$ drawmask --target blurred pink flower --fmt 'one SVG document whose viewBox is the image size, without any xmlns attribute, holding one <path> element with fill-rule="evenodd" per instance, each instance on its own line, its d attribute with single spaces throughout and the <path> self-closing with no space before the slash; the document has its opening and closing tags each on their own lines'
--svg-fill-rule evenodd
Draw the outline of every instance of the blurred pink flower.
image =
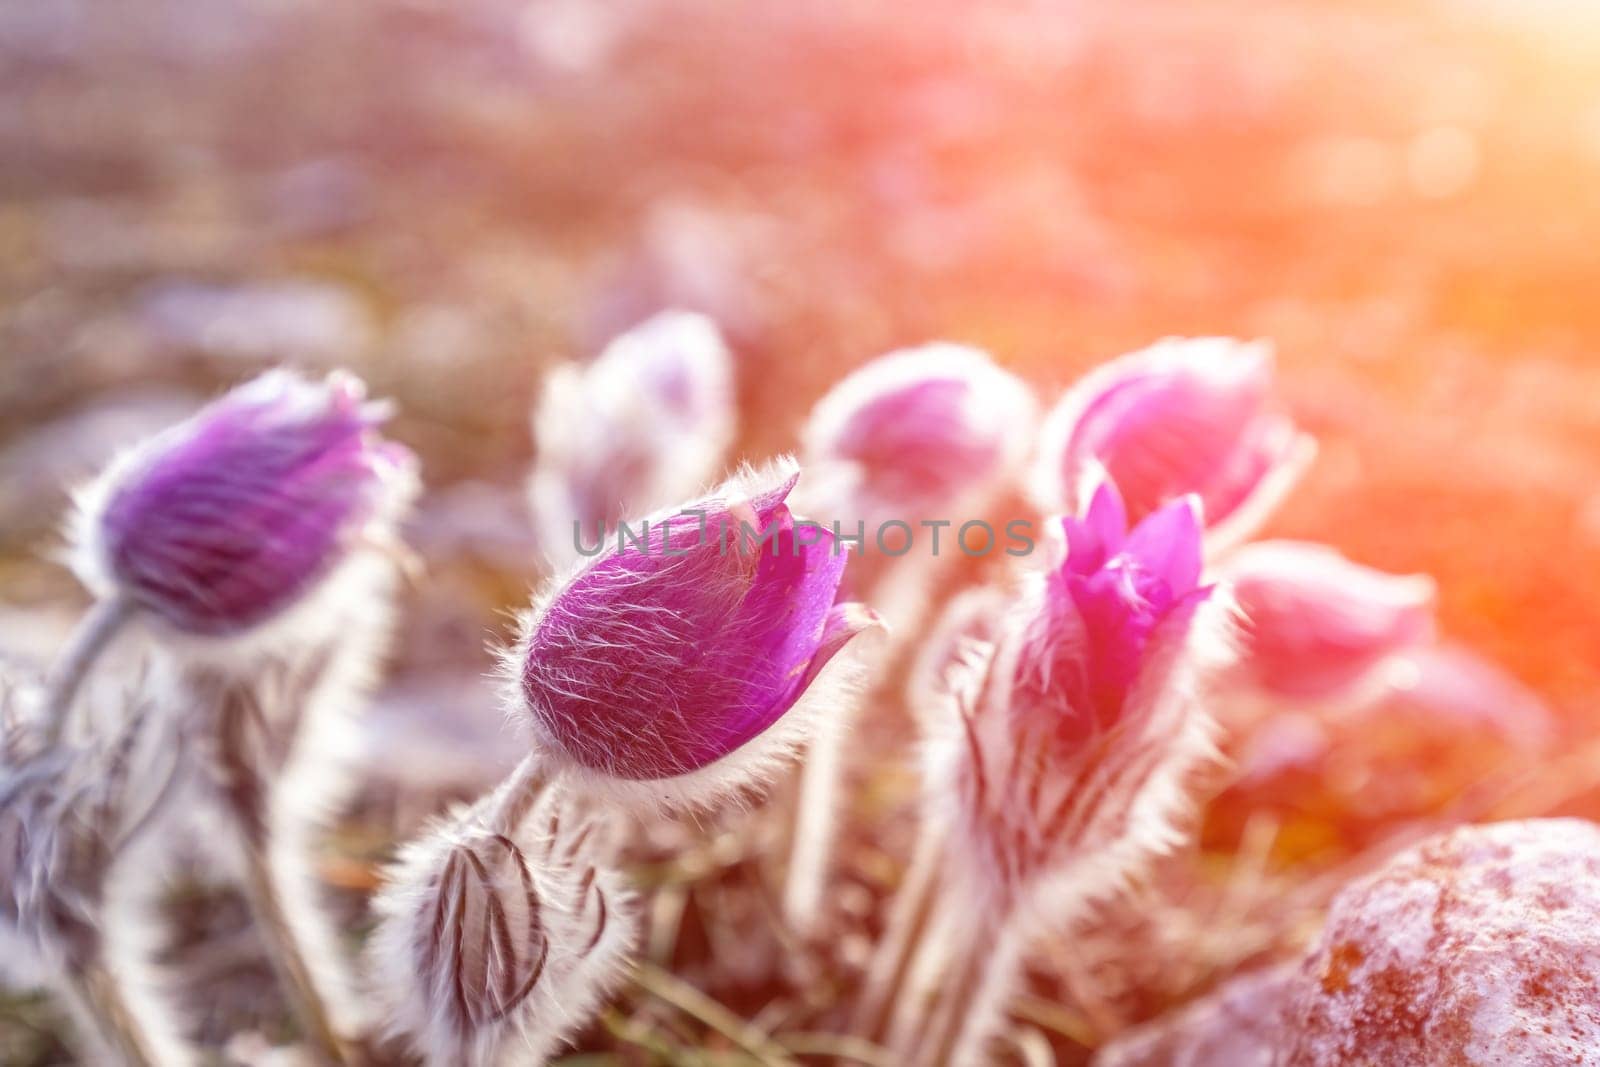
<svg viewBox="0 0 1600 1067">
<path fill-rule="evenodd" d="M 876 621 L 861 605 L 836 602 L 847 558 L 828 531 L 814 525 L 799 526 L 784 502 L 799 475 L 791 469 L 732 481 L 713 496 L 650 520 L 646 542 L 607 553 L 577 573 L 526 621 L 516 671 L 521 700 L 542 744 L 563 763 L 616 781 L 677 779 L 705 770 L 770 731 L 799 703 L 823 668 L 850 639 Z"/>
<path fill-rule="evenodd" d="M 1433 580 L 1423 575 L 1396 576 L 1354 563 L 1324 545 L 1279 541 L 1245 545 L 1223 563 L 1220 571 L 1232 585 L 1243 616 L 1243 652 L 1236 676 L 1250 689 L 1269 699 L 1304 703 L 1355 704 L 1382 694 L 1387 687 L 1386 670 L 1405 654 L 1427 643 L 1432 638 L 1435 592 Z"/>
<path fill-rule="evenodd" d="M 1266 343 L 1244 343 L 1225 338 L 1168 339 L 1100 366 L 1069 390 L 1046 419 L 1030 482 L 1035 502 L 1046 512 L 1074 511 L 1079 505 L 1084 481 L 1096 467 L 1104 468 L 1119 487 L 1136 522 L 1178 496 L 1195 492 L 1204 504 L 1209 549 L 1213 554 L 1249 538 L 1293 486 L 1314 454 L 1314 444 L 1274 405 L 1272 355 Z"/>
<path fill-rule="evenodd" d="M 1030 444 L 1036 404 L 1024 384 L 977 349 L 945 342 L 897 351 L 870 361 L 837 383 L 814 407 L 802 435 L 808 474 L 802 491 L 828 519 L 873 524 L 889 519 L 956 518 L 962 506 L 975 504 L 1001 486 Z"/>
<path fill-rule="evenodd" d="M 375 429 L 388 413 L 385 406 L 366 402 L 364 384 L 350 375 L 334 374 L 322 382 L 309 382 L 288 371 L 273 371 L 235 389 L 179 425 L 155 437 L 117 461 L 80 497 L 75 565 L 83 581 L 103 597 L 120 597 L 188 634 L 223 635 L 249 629 L 293 605 L 339 562 L 367 522 L 393 509 L 411 491 L 414 459 L 405 448 L 380 438 Z"/>
<path fill-rule="evenodd" d="M 571 565 L 579 556 L 577 522 L 584 546 L 593 543 L 599 526 L 614 531 L 616 524 L 698 494 L 722 472 L 724 457 L 736 429 L 732 358 L 715 324 L 702 314 L 664 311 L 614 339 L 591 364 L 558 366 L 547 378 L 532 424 L 537 453 L 529 483 L 530 505 L 540 548 L 559 566 Z"/>
</svg>

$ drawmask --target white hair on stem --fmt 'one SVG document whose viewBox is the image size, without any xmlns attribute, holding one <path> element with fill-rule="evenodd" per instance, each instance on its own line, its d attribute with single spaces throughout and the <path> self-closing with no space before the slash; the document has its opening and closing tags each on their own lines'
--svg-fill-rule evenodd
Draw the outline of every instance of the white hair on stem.
<svg viewBox="0 0 1600 1067">
<path fill-rule="evenodd" d="M 895 351 L 868 362 L 837 383 L 814 407 L 801 433 L 808 473 L 795 492 L 806 512 L 833 520 L 887 521 L 929 517 L 899 513 L 913 506 L 938 508 L 946 522 L 980 514 L 1009 484 L 1030 450 L 1037 405 L 1025 384 L 999 366 L 980 348 L 941 342 Z M 970 437 L 996 446 L 991 464 L 938 500 L 885 500 L 871 490 L 872 470 L 855 458 L 847 458 L 852 419 L 871 404 L 900 390 L 943 380 L 963 382 L 960 419 Z M 785 917 L 798 932 L 814 936 L 823 926 L 822 904 L 835 846 L 847 760 L 845 747 L 860 701 L 842 707 L 811 737 L 798 781 L 783 898 Z M 901 657 L 919 632 L 940 577 L 949 572 L 957 531 L 949 530 L 943 555 L 913 550 L 883 567 L 865 597 L 883 616 L 889 638 L 863 684 L 868 695 Z"/>
<path fill-rule="evenodd" d="M 7 942 L 19 949 L 27 972 L 60 996 L 78 1023 L 77 1036 L 91 1062 L 122 1062 L 160 1067 L 198 1062 L 154 960 L 167 938 L 154 900 L 171 850 L 156 828 L 165 823 L 186 783 L 181 751 L 186 740 L 180 723 L 166 713 L 166 680 L 147 667 L 129 686 L 91 690 L 81 728 L 60 745 L 46 742 L 55 722 L 45 718 L 43 691 L 24 682 L 1 678 L 0 767 L 0 846 L 6 886 L 0 908 Z"/>
<path fill-rule="evenodd" d="M 330 602 L 322 624 L 332 635 L 321 646 L 286 646 L 278 658 L 244 664 L 230 657 L 184 660 L 184 646 L 173 651 L 182 664 L 204 729 L 211 739 L 212 802 L 222 813 L 221 828 L 241 857 L 238 873 L 288 998 L 308 1040 L 339 1061 L 347 1058 L 375 1024 L 323 897 L 321 882 L 311 864 L 315 839 L 353 787 L 349 763 L 356 719 L 365 705 L 390 642 L 398 566 L 390 554 L 366 548 L 352 555 L 337 572 L 339 603 Z"/>
<path fill-rule="evenodd" d="M 1046 766 L 1047 749 L 1031 743 L 1007 709 L 1022 642 L 1015 637 L 1038 613 L 1046 595 L 1043 574 L 1034 573 L 1012 612 L 984 670 L 967 676 L 967 687 L 951 695 L 959 710 L 928 738 L 927 821 L 953 827 L 945 873 L 945 893 L 973 903 L 980 921 L 919 1044 L 900 1050 L 933 1065 L 979 1063 L 1014 984 L 1025 947 L 1043 930 L 1063 928 L 1080 919 L 1091 905 L 1123 890 L 1156 858 L 1184 840 L 1181 828 L 1192 815 L 1197 772 L 1218 759 L 1215 725 L 1205 707 L 1216 674 L 1235 657 L 1232 599 L 1214 589 L 1176 640 L 1153 633 L 1153 650 L 1126 698 L 1127 714 L 1061 763 Z"/>
<path fill-rule="evenodd" d="M 623 978 L 638 937 L 639 914 L 635 900 L 612 865 L 615 846 L 608 823 L 593 811 L 587 811 L 557 784 L 545 782 L 531 757 L 483 800 L 441 820 L 402 850 L 372 906 L 380 921 L 368 948 L 368 972 L 390 1033 L 403 1039 L 429 1067 L 499 1067 L 544 1062 L 592 1018 Z"/>
</svg>

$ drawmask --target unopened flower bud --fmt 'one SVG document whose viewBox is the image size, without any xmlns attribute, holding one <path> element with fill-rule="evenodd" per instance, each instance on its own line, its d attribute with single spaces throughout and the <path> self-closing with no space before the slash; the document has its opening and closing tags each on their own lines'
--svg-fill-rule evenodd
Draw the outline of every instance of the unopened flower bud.
<svg viewBox="0 0 1600 1067">
<path fill-rule="evenodd" d="M 80 499 L 75 565 L 82 580 L 101 596 L 118 598 L 186 634 L 221 637 L 250 629 L 293 606 L 340 561 L 369 521 L 387 514 L 410 487 L 413 461 L 408 451 L 376 435 L 386 408 L 365 401 L 362 382 L 343 374 L 315 384 L 286 371 L 273 371 L 231 391 L 184 422 L 150 440 L 114 463 Z"/>
<path fill-rule="evenodd" d="M 807 479 L 802 489 L 812 507 L 843 523 L 964 519 L 957 511 L 978 502 L 1001 485 L 1028 449 L 1037 407 L 1025 385 L 979 350 L 946 342 L 893 352 L 869 362 L 840 381 L 815 406 L 803 432 Z"/>
<path fill-rule="evenodd" d="M 722 473 L 724 458 L 736 428 L 732 357 L 715 324 L 703 315 L 675 310 L 657 315 L 612 341 L 591 364 L 558 366 L 547 378 L 533 424 L 537 453 L 529 484 L 530 504 L 541 550 L 560 566 L 568 566 L 616 524 L 697 495 Z"/>
<path fill-rule="evenodd" d="M 430 1067 L 499 1067 L 515 1063 L 542 1063 L 588 1021 L 621 979 L 639 930 L 635 902 L 612 865 L 605 829 L 555 790 L 536 793 L 527 775 L 514 775 L 493 794 L 455 818 L 447 820 L 404 850 L 374 906 L 381 919 L 368 954 L 377 994 L 393 1032 L 406 1040 Z"/>
<path fill-rule="evenodd" d="M 649 519 L 642 538 L 596 559 L 561 585 L 526 619 L 515 662 L 515 704 L 531 725 L 547 758 L 598 783 L 644 785 L 644 793 L 682 803 L 691 778 L 731 787 L 747 783 L 763 761 L 788 749 L 806 718 L 796 714 L 825 666 L 853 636 L 875 623 L 871 613 L 857 604 L 836 602 L 847 558 L 828 531 L 796 520 L 784 502 L 798 477 L 791 468 L 733 480 L 710 497 Z"/>
<path fill-rule="evenodd" d="M 1046 419 L 1030 483 L 1035 501 L 1046 511 L 1071 511 L 1082 505 L 1081 490 L 1092 470 L 1102 467 L 1117 484 L 1135 522 L 1184 494 L 1197 494 L 1204 506 L 1211 552 L 1240 543 L 1258 528 L 1298 479 L 1314 453 L 1314 445 L 1274 403 L 1271 348 L 1263 343 L 1243 343 L 1226 338 L 1168 339 L 1097 368 L 1066 393 Z"/>
<path fill-rule="evenodd" d="M 1227 559 L 1220 570 L 1233 587 L 1242 615 L 1243 653 L 1236 674 L 1244 686 L 1258 695 L 1272 700 L 1305 703 L 1356 704 L 1384 692 L 1386 669 L 1433 636 L 1434 581 L 1423 575 L 1395 576 L 1351 562 L 1324 545 L 1279 541 L 1245 545 Z"/>
</svg>

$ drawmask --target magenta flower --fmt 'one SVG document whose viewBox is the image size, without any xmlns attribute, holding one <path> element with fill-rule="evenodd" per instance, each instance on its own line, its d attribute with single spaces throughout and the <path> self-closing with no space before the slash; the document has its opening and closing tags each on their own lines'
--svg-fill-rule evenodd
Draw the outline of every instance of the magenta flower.
<svg viewBox="0 0 1600 1067">
<path fill-rule="evenodd" d="M 1102 467 L 1118 485 L 1135 521 L 1184 494 L 1195 493 L 1203 503 L 1212 550 L 1240 543 L 1258 528 L 1297 480 L 1314 453 L 1314 446 L 1272 402 L 1273 376 L 1270 347 L 1217 338 L 1167 340 L 1103 365 L 1069 390 L 1046 420 L 1030 484 L 1037 503 L 1046 511 L 1075 510 L 1084 480 Z"/>
<path fill-rule="evenodd" d="M 705 316 L 681 311 L 661 313 L 613 340 L 591 364 L 558 366 L 547 378 L 532 426 L 537 450 L 529 485 L 529 500 L 540 548 L 559 568 L 571 565 L 606 531 L 614 531 L 618 523 L 695 496 L 722 473 L 725 455 L 736 428 L 732 357 L 715 324 Z"/>
<path fill-rule="evenodd" d="M 817 403 L 803 433 L 808 472 L 806 492 L 841 522 L 951 518 L 951 510 L 995 490 L 1028 448 L 1036 407 L 1025 385 L 978 349 L 940 342 L 892 353 L 871 361 L 842 380 Z"/>
<path fill-rule="evenodd" d="M 1125 507 L 1115 487 L 1108 481 L 1096 490 L 1083 519 L 1062 519 L 1068 553 L 1062 566 L 1048 576 L 1044 611 L 1026 631 L 1019 654 L 1012 710 L 1027 715 L 1049 713 L 1056 738 L 1075 745 L 1118 724 L 1132 689 L 1144 667 L 1158 626 L 1180 634 L 1196 607 L 1212 590 L 1198 585 L 1201 563 L 1201 532 L 1197 501 L 1189 497 L 1166 505 L 1128 532 Z"/>
<path fill-rule="evenodd" d="M 985 1063 L 987 1038 L 994 1032 L 1030 941 L 1043 925 L 1057 929 L 1081 917 L 1088 906 L 1118 889 L 1143 863 L 1180 840 L 1179 820 L 1189 807 L 1196 769 L 1212 755 L 1214 726 L 1200 700 L 1229 646 L 1226 616 L 1212 586 L 1201 585 L 1202 531 L 1198 500 L 1190 495 L 1165 504 L 1128 531 L 1125 507 L 1113 483 L 1095 486 L 1081 518 L 1063 519 L 1066 556 L 1055 568 L 1033 575 L 1018 604 L 1004 620 L 986 665 L 966 677 L 956 728 L 930 745 L 928 823 L 952 829 L 945 873 L 952 901 L 980 900 L 985 903 L 957 953 L 962 960 L 940 1013 L 912 1060 L 934 1063 Z"/>
<path fill-rule="evenodd" d="M 250 629 L 292 606 L 339 561 L 366 523 L 394 505 L 411 480 L 412 457 L 406 449 L 381 439 L 375 432 L 387 409 L 364 401 L 364 384 L 342 373 L 317 384 L 285 371 L 273 371 L 235 389 L 183 423 L 154 438 L 112 466 L 81 500 L 76 566 L 85 582 L 103 596 L 119 598 L 190 635 L 227 635 Z"/>
<path fill-rule="evenodd" d="M 1177 783 L 1210 749 L 1211 721 L 1195 700 L 1198 682 L 1228 645 L 1222 612 L 1201 610 L 1212 605 L 1214 587 L 1200 584 L 1202 541 L 1199 504 L 1192 496 L 1168 503 L 1128 531 L 1125 508 L 1114 485 L 1107 481 L 1095 489 L 1083 517 L 1062 520 L 1067 554 L 1058 567 L 1034 577 L 1020 604 L 1004 622 L 987 670 L 978 673 L 966 694 L 965 738 L 954 762 L 973 838 L 1001 889 L 1013 896 L 1055 875 L 1075 876 L 1076 859 L 1092 849 L 1107 850 L 1092 867 L 1096 877 L 1111 877 L 1168 837 L 1175 806 L 1185 797 Z"/>
<path fill-rule="evenodd" d="M 1222 568 L 1234 590 L 1243 614 L 1244 652 L 1236 674 L 1245 687 L 1272 700 L 1308 703 L 1359 703 L 1384 691 L 1389 668 L 1433 637 L 1434 581 L 1423 575 L 1395 576 L 1356 564 L 1326 546 L 1283 541 L 1246 545 L 1228 558 Z"/>
<path fill-rule="evenodd" d="M 650 520 L 646 540 L 603 555 L 575 575 L 526 621 L 516 671 L 522 705 L 547 752 L 569 767 L 623 782 L 681 778 L 708 769 L 758 739 L 791 738 L 792 731 L 774 729 L 806 695 L 824 666 L 875 617 L 860 605 L 836 602 L 846 560 L 829 531 L 814 525 L 799 525 L 784 502 L 799 475 L 791 472 L 756 493 L 736 479 L 711 497 Z"/>
</svg>

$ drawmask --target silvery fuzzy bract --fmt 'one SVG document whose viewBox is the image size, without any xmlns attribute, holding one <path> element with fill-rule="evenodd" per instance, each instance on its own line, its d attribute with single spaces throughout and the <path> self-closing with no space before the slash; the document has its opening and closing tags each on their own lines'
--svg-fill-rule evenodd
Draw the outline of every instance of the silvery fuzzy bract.
<svg viewBox="0 0 1600 1067">
<path fill-rule="evenodd" d="M 582 1026 L 621 979 L 638 934 L 639 920 L 633 897 L 613 867 L 606 825 L 555 789 L 542 791 L 525 776 L 515 775 L 479 804 L 441 823 L 403 850 L 374 906 L 381 920 L 369 950 L 370 972 L 390 1030 L 405 1041 L 430 1067 L 496 1067 L 543 1062 Z"/>
<path fill-rule="evenodd" d="M 986 665 L 957 693 L 959 726 L 935 745 L 934 790 L 955 789 L 962 828 L 981 883 L 1011 903 L 1068 908 L 1115 882 L 1174 836 L 1173 821 L 1186 803 L 1185 777 L 1211 753 L 1211 720 L 1198 701 L 1199 690 L 1227 646 L 1228 627 L 1213 587 L 1200 584 L 1201 526 L 1196 502 L 1188 497 L 1165 505 L 1129 530 L 1116 487 L 1104 482 L 1094 493 L 1083 517 L 1062 519 L 1067 554 L 1059 566 L 1034 574 L 1006 621 Z"/>
</svg>

